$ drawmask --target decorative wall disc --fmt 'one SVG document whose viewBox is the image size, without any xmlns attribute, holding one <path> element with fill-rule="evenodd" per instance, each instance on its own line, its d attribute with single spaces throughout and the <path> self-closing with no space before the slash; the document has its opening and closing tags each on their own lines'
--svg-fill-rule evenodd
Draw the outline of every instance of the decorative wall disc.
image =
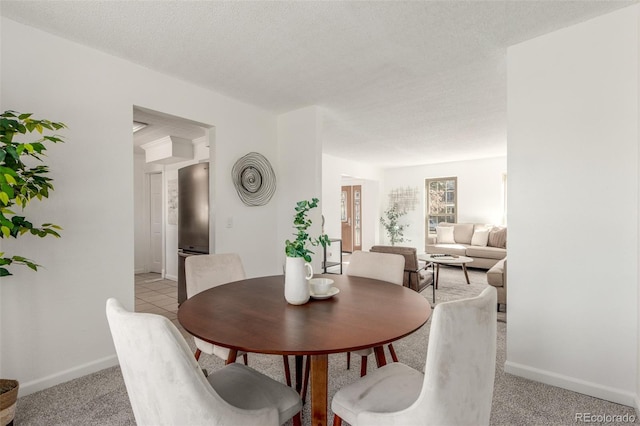
<svg viewBox="0 0 640 426">
<path fill-rule="evenodd" d="M 247 206 L 259 206 L 267 204 L 275 192 L 276 186 L 276 181 L 275 174 L 268 160 L 261 154 L 255 152 L 251 152 L 237 160 L 232 169 L 232 176 L 235 187 L 239 197 Z"/>
</svg>

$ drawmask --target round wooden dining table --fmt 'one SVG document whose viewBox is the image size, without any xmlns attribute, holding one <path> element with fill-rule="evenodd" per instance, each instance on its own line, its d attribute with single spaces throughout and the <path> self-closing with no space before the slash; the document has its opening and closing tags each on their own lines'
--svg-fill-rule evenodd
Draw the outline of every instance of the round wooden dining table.
<svg viewBox="0 0 640 426">
<path fill-rule="evenodd" d="M 373 347 L 378 367 L 386 364 L 383 345 L 409 335 L 426 323 L 432 313 L 429 302 L 417 292 L 402 286 L 372 279 L 352 276 L 327 274 L 316 277 L 332 278 L 339 293 L 324 300 L 312 299 L 304 305 L 292 305 L 287 303 L 284 297 L 284 275 L 253 278 L 229 283 L 206 290 L 184 301 L 178 311 L 178 321 L 189 333 L 208 342 L 231 349 L 229 357 L 233 362 L 238 351 L 283 355 L 297 355 L 296 360 L 301 360 L 303 355 L 309 355 L 311 366 L 311 408 L 313 425 L 327 425 L 328 354 L 346 352 Z"/>
</svg>

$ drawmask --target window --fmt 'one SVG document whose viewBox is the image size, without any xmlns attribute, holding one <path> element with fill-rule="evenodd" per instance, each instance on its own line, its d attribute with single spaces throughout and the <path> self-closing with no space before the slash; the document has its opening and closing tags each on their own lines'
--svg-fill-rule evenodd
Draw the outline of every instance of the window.
<svg viewBox="0 0 640 426">
<path fill-rule="evenodd" d="M 426 229 L 427 235 L 436 233 L 436 227 L 439 222 L 457 223 L 457 177 L 448 177 L 446 178 L 429 179 L 425 180 L 426 214 Z"/>
</svg>

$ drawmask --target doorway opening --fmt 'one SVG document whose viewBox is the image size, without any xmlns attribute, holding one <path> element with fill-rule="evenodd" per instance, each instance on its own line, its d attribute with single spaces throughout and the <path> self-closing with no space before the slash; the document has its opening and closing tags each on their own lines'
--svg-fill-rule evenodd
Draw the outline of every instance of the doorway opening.
<svg viewBox="0 0 640 426">
<path fill-rule="evenodd" d="M 341 188 L 341 226 L 342 248 L 343 252 L 351 253 L 354 251 L 362 250 L 362 185 L 343 185 Z"/>
<path fill-rule="evenodd" d="M 178 223 L 177 219 L 178 169 L 202 162 L 210 162 L 216 130 L 213 126 L 133 105 L 134 209 L 134 259 L 136 306 L 136 312 L 151 312 L 164 315 L 173 320 L 177 318 L 178 278 Z M 156 146 L 166 146 L 171 149 L 155 150 Z M 174 149 L 179 142 L 181 150 Z M 210 194 L 210 205 L 214 201 Z"/>
<path fill-rule="evenodd" d="M 362 178 L 355 176 L 341 175 L 340 186 L 332 191 L 334 204 L 323 207 L 332 210 L 331 226 L 342 240 L 342 250 L 346 256 L 356 250 L 368 251 L 372 246 L 378 244 L 380 231 L 380 181 Z"/>
</svg>

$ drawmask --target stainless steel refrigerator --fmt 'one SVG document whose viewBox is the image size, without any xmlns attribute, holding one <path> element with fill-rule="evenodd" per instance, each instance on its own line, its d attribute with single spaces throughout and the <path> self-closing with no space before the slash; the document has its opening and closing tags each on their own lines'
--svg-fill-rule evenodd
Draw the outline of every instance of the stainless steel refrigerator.
<svg viewBox="0 0 640 426">
<path fill-rule="evenodd" d="M 186 285 L 184 264 L 186 257 L 193 255 L 209 254 L 209 162 L 204 162 L 178 169 L 178 303 L 182 303 L 186 298 Z"/>
</svg>

